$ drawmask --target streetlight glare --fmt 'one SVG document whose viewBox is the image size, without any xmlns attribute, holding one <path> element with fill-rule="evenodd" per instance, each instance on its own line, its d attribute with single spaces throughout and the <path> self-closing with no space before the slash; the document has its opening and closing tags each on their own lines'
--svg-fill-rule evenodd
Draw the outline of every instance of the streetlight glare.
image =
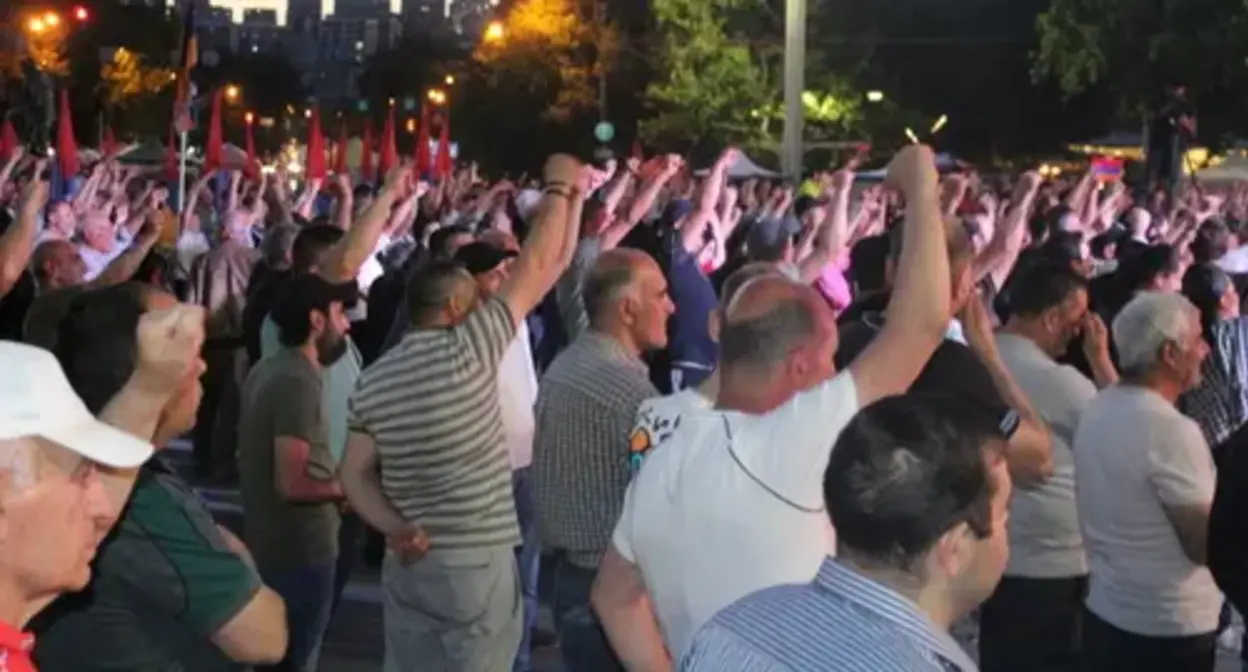
<svg viewBox="0 0 1248 672">
<path fill-rule="evenodd" d="M 488 42 L 494 42 L 501 41 L 505 36 L 505 28 L 502 22 L 497 20 L 489 23 L 484 34 L 484 39 Z"/>
<path fill-rule="evenodd" d="M 84 21 L 88 20 L 89 16 L 89 12 L 85 7 L 81 6 L 76 6 L 73 11 L 74 13 L 74 18 L 79 21 Z"/>
<path fill-rule="evenodd" d="M 455 77 L 452 75 L 447 75 L 445 79 L 445 81 L 446 85 L 450 86 L 455 84 Z"/>
<path fill-rule="evenodd" d="M 55 27 L 60 24 L 60 19 L 59 15 L 53 12 L 47 12 L 43 18 L 43 22 L 49 27 Z"/>
<path fill-rule="evenodd" d="M 439 89 L 430 89 L 427 93 L 427 99 L 435 105 L 442 105 L 446 103 L 447 99 L 446 93 Z"/>
<path fill-rule="evenodd" d="M 884 98 L 883 92 L 877 90 L 867 91 L 866 97 L 869 102 L 876 103 L 881 102 Z"/>
<path fill-rule="evenodd" d="M 234 101 L 239 97 L 241 91 L 239 86 L 231 84 L 226 86 L 224 93 L 227 100 Z"/>
<path fill-rule="evenodd" d="M 33 33 L 41 33 L 46 30 L 47 26 L 43 19 L 38 17 L 33 17 L 28 21 L 27 26 L 28 30 Z"/>
<path fill-rule="evenodd" d="M 254 121 L 255 118 L 253 112 L 246 112 L 244 116 L 244 120 L 247 125 L 251 125 Z"/>
</svg>

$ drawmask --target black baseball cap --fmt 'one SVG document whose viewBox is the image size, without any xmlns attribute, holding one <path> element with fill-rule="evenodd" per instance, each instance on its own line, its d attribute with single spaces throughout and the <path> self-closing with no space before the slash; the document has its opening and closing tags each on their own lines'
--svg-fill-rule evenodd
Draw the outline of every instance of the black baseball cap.
<svg viewBox="0 0 1248 672">
<path fill-rule="evenodd" d="M 517 252 L 499 247 L 485 242 L 473 242 L 458 249 L 454 257 L 455 261 L 462 266 L 473 276 L 481 275 L 493 270 L 506 260 L 517 256 Z"/>
</svg>

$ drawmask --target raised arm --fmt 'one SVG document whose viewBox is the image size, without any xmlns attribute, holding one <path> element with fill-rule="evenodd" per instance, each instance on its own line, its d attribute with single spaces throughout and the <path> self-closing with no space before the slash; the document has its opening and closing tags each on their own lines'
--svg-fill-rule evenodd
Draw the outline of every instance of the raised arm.
<svg viewBox="0 0 1248 672">
<path fill-rule="evenodd" d="M 809 252 L 803 255 L 798 262 L 799 275 L 803 281 L 808 283 L 817 280 L 826 265 L 841 254 L 847 243 L 849 236 L 849 200 L 855 174 L 848 170 L 837 171 L 832 180 L 829 189 L 831 200 L 824 219 L 818 223 L 811 243 Z"/>
<path fill-rule="evenodd" d="M 524 320 L 550 290 L 571 261 L 579 232 L 579 202 L 584 199 L 582 165 L 571 156 L 557 154 L 548 159 L 544 172 L 545 191 L 538 207 L 536 221 L 515 261 L 512 271 L 498 294 L 507 304 L 517 325 Z"/>
<path fill-rule="evenodd" d="M 414 188 L 412 172 L 409 167 L 400 167 L 391 172 L 371 204 L 331 251 L 320 273 L 332 282 L 339 283 L 355 279 L 363 265 L 374 252 L 389 220 L 391 209 L 394 203 L 405 197 Z"/>
<path fill-rule="evenodd" d="M 951 281 L 945 229 L 940 212 L 938 176 L 932 150 L 925 145 L 910 145 L 901 151 L 888 166 L 888 182 L 902 192 L 906 200 L 902 250 L 898 261 L 893 293 L 887 309 L 886 323 L 881 332 L 849 366 L 857 388 L 860 408 L 880 398 L 903 393 L 910 387 L 943 339 L 951 319 Z"/>
<path fill-rule="evenodd" d="M 49 195 L 49 186 L 47 182 L 39 178 L 44 162 L 39 162 L 36 166 L 36 177 L 30 181 L 23 193 L 14 221 L 0 238 L 0 297 L 5 296 L 18 281 L 28 265 L 33 252 L 38 231 L 40 214 L 47 203 Z"/>
</svg>

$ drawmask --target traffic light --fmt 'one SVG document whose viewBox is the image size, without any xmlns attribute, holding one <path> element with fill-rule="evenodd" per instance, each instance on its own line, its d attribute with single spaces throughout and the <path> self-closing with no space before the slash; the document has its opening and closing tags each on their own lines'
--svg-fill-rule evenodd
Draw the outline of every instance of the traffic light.
<svg viewBox="0 0 1248 672">
<path fill-rule="evenodd" d="M 82 22 L 87 21 L 90 17 L 90 13 L 88 9 L 82 5 L 78 5 L 73 8 L 72 13 L 75 20 Z"/>
</svg>

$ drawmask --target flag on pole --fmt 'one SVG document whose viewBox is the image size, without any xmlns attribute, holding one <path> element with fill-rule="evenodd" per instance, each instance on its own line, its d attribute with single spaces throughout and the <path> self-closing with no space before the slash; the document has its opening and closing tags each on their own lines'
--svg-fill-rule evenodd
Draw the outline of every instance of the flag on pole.
<svg viewBox="0 0 1248 672">
<path fill-rule="evenodd" d="M 333 167 L 333 173 L 342 175 L 347 173 L 347 168 L 346 155 L 348 138 L 346 125 L 345 121 L 341 124 L 339 137 L 335 147 Z"/>
<path fill-rule="evenodd" d="M 431 135 L 429 126 L 430 122 L 430 111 L 427 103 L 422 103 L 421 117 L 415 156 L 416 174 L 421 180 L 432 171 L 432 158 L 430 154 L 430 147 Z"/>
<path fill-rule="evenodd" d="M 79 153 L 76 144 L 68 94 L 67 89 L 62 89 L 60 93 L 60 100 L 58 118 L 58 127 L 56 141 L 56 154 L 57 162 L 63 178 L 67 182 L 73 179 L 79 171 L 80 165 Z"/>
<path fill-rule="evenodd" d="M 199 3 L 195 0 L 184 2 L 181 42 L 181 59 L 177 76 L 177 85 L 175 103 L 174 124 L 178 133 L 186 133 L 194 127 L 191 113 L 193 90 L 191 74 L 197 63 L 198 55 L 196 8 Z"/>
<path fill-rule="evenodd" d="M 205 148 L 204 171 L 211 171 L 220 168 L 223 164 L 223 146 L 222 113 L 223 91 L 219 89 L 213 94 L 208 132 Z"/>
<path fill-rule="evenodd" d="M 319 108 L 313 106 L 309 129 L 309 135 L 306 150 L 306 179 L 324 179 L 328 173 L 325 152 L 325 142 L 322 132 Z"/>
<path fill-rule="evenodd" d="M 365 123 L 364 133 L 362 143 L 361 163 L 360 168 L 362 181 L 367 182 L 374 180 L 375 176 L 373 157 L 373 141 L 372 122 L 369 118 Z"/>
<path fill-rule="evenodd" d="M 436 174 L 439 179 L 452 177 L 453 169 L 453 164 L 450 151 L 449 116 L 444 112 L 441 116 L 442 120 L 435 162 L 435 170 Z"/>
<path fill-rule="evenodd" d="M 0 128 L 0 160 L 6 160 L 10 157 L 20 144 L 15 128 L 10 119 L 6 118 Z"/>
<path fill-rule="evenodd" d="M 398 163 L 395 132 L 395 112 L 392 104 L 388 111 L 382 137 L 378 167 L 379 171 L 379 177 L 383 179 Z"/>
</svg>

